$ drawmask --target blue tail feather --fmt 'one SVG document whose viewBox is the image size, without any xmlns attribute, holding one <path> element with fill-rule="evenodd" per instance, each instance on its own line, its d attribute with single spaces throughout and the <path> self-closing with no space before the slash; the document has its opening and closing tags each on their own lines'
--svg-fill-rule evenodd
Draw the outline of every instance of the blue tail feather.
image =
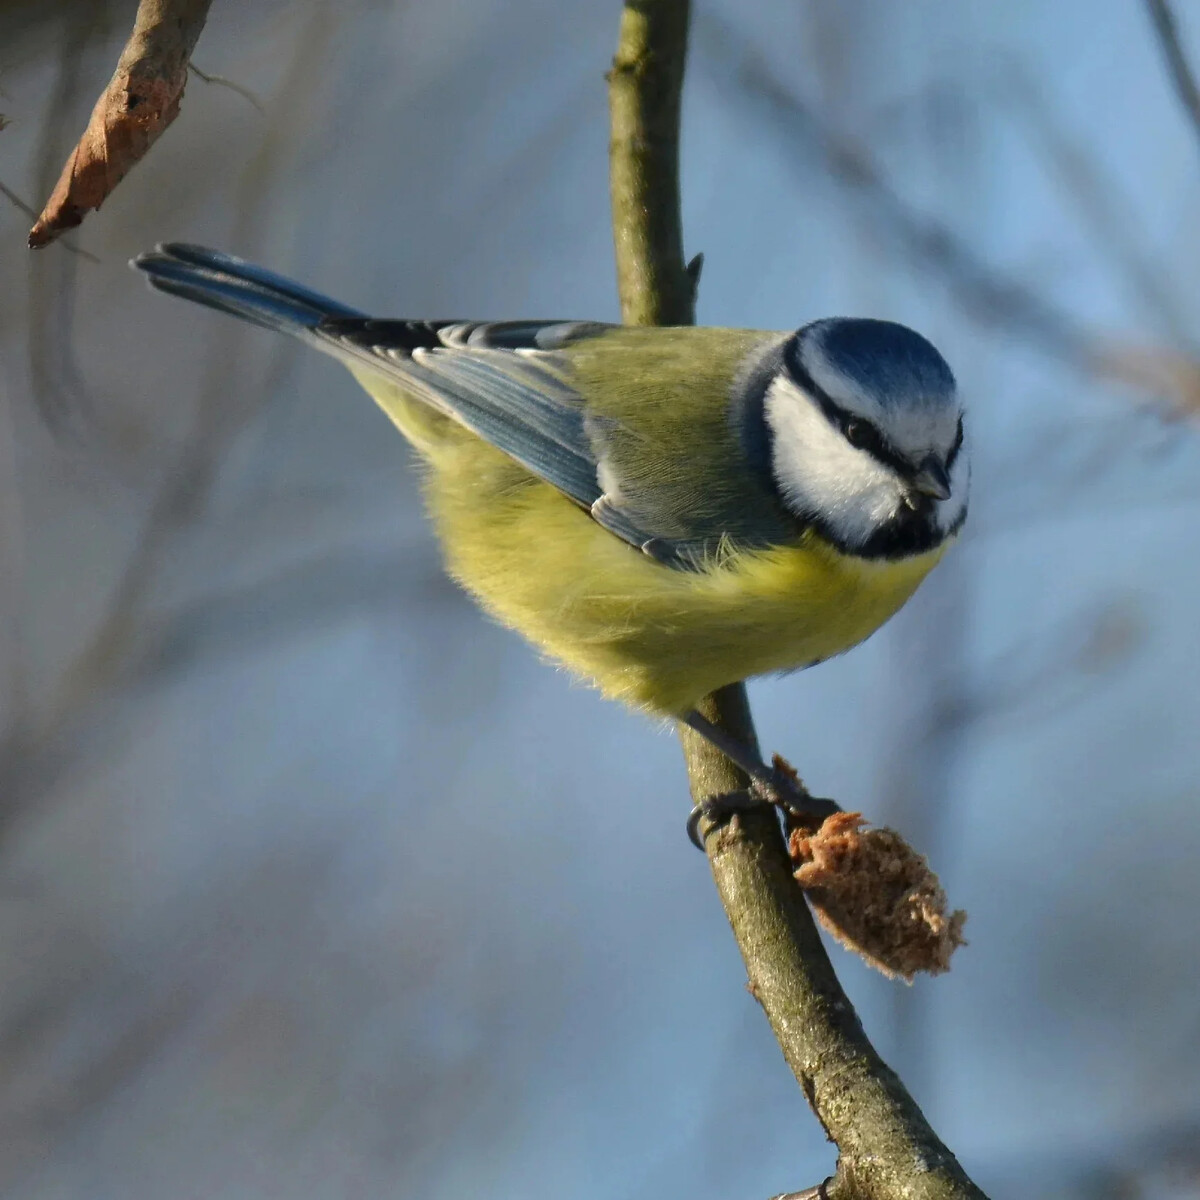
<svg viewBox="0 0 1200 1200">
<path fill-rule="evenodd" d="M 167 243 L 133 260 L 131 265 L 147 274 L 150 284 L 159 290 L 182 297 L 239 317 L 266 328 L 301 336 L 329 318 L 359 318 L 364 314 L 265 269 L 235 257 L 202 247 L 180 243 Z"/>
</svg>

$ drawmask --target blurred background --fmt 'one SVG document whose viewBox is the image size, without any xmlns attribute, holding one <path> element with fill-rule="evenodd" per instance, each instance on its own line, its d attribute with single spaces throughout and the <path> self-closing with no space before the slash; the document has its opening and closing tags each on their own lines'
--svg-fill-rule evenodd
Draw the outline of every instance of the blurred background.
<svg viewBox="0 0 1200 1200">
<path fill-rule="evenodd" d="M 687 786 L 676 739 L 577 685 L 483 618 L 442 574 L 404 443 L 339 367 L 282 340 L 147 291 L 125 260 L 162 239 L 188 239 L 239 252 L 379 315 L 615 318 L 604 83 L 620 10 L 615 0 L 217 1 L 193 62 L 234 86 L 192 78 L 176 125 L 69 242 L 30 255 L 21 203 L 40 207 L 112 70 L 132 21 L 133 3 L 0 3 L 0 251 L 0 1194 L 7 1200 L 247 1197 L 760 1197 L 819 1181 L 834 1161 L 753 1000 L 704 862 L 684 838 Z M 889 317 L 914 325 L 944 350 L 969 398 L 976 467 L 972 518 L 963 541 L 898 619 L 850 657 L 750 688 L 763 744 L 796 762 L 810 786 L 905 832 L 971 918 L 951 975 L 903 987 L 835 949 L 835 962 L 874 1039 L 976 1180 L 996 1197 L 1200 1197 L 1200 596 L 1197 402 L 1200 134 L 1179 102 L 1146 6 L 1134 0 L 698 1 L 684 112 L 683 188 L 686 252 L 705 252 L 700 321 L 784 329 L 830 313 Z M 1178 4 L 1184 50 L 1200 59 L 1200 12 Z"/>
</svg>

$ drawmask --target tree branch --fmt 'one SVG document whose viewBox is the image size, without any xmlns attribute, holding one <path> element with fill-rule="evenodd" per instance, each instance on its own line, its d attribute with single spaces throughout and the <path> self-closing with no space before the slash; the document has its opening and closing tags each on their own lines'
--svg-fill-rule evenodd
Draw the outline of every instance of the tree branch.
<svg viewBox="0 0 1200 1200">
<path fill-rule="evenodd" d="M 212 0 L 140 0 L 134 27 L 113 76 L 95 106 L 82 137 L 65 164 L 61 176 L 29 234 L 29 246 L 36 248 L 50 244 L 65 230 L 80 225 L 87 211 L 97 209 L 178 114 L 187 77 L 188 61 L 203 28 Z"/>
<path fill-rule="evenodd" d="M 610 180 L 618 285 L 623 321 L 635 325 L 689 325 L 694 323 L 694 278 L 684 263 L 678 174 L 680 112 L 689 15 L 689 0 L 630 0 L 622 12 L 618 48 L 608 77 L 611 121 Z"/>
<path fill-rule="evenodd" d="M 764 812 L 746 814 L 707 834 L 706 847 L 717 888 L 747 966 L 751 991 L 762 1005 L 787 1060 L 823 1128 L 839 1149 L 837 1172 L 826 1188 L 830 1200 L 985 1200 L 935 1134 L 900 1081 L 874 1051 L 838 981 L 791 868 L 776 818 Z M 633 324 L 692 323 L 695 278 L 683 261 L 678 176 L 678 124 L 689 11 L 689 0 L 627 0 L 622 17 L 618 50 L 610 76 L 612 202 L 619 288 L 623 318 Z M 746 787 L 744 774 L 697 734 L 679 727 L 694 800 Z M 751 747 L 758 745 L 744 688 L 738 683 L 709 696 L 700 706 L 702 714 Z"/>
</svg>

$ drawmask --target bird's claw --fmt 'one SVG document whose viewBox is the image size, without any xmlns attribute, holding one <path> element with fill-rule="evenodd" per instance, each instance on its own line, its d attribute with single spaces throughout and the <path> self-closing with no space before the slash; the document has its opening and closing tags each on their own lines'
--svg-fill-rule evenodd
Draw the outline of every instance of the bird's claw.
<svg viewBox="0 0 1200 1200">
<path fill-rule="evenodd" d="M 704 841 L 700 831 L 701 823 L 706 821 L 715 824 L 722 824 L 738 813 L 761 807 L 772 802 L 754 789 L 742 789 L 709 797 L 695 804 L 688 817 L 686 826 L 689 839 L 701 852 L 705 850 Z"/>
<path fill-rule="evenodd" d="M 829 816 L 841 811 L 840 807 L 835 801 L 813 796 L 793 772 L 779 764 L 771 769 L 771 781 L 752 781 L 750 787 L 765 802 L 779 809 L 789 824 L 818 825 Z"/>
<path fill-rule="evenodd" d="M 700 828 L 703 821 L 721 825 L 735 815 L 768 806 L 780 810 L 789 828 L 796 825 L 818 826 L 829 816 L 841 811 L 840 806 L 834 801 L 813 796 L 792 776 L 777 767 L 772 772 L 772 781 L 754 780 L 747 789 L 724 793 L 702 800 L 693 807 L 687 821 L 687 832 L 690 840 L 702 852 L 705 848 Z"/>
</svg>

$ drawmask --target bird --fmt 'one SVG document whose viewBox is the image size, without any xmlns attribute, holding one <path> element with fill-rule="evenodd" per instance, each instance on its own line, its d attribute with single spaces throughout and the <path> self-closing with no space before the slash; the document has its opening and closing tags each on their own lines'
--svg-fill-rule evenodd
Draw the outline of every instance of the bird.
<svg viewBox="0 0 1200 1200">
<path fill-rule="evenodd" d="M 423 465 L 424 495 L 451 575 L 495 618 L 607 696 L 658 717 L 682 720 L 729 754 L 778 802 L 781 775 L 696 711 L 703 696 L 731 682 L 813 666 L 859 645 L 902 607 L 954 541 L 967 517 L 970 468 L 963 407 L 951 368 L 930 341 L 904 325 L 873 318 L 821 318 L 787 332 L 705 327 L 630 327 L 587 320 L 415 320 L 374 318 L 238 257 L 195 245 L 169 242 L 132 260 L 153 287 L 299 339 L 341 361 L 414 447 Z"/>
</svg>

